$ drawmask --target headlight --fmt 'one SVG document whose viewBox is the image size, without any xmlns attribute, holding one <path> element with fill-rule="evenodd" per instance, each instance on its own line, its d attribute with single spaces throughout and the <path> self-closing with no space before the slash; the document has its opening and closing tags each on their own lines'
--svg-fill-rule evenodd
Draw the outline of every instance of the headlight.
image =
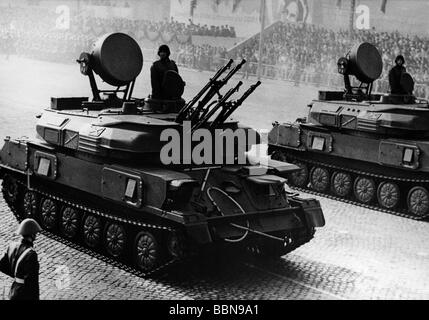
<svg viewBox="0 0 429 320">
<path fill-rule="evenodd" d="M 178 180 L 172 180 L 169 184 L 167 198 L 174 204 L 183 204 L 189 202 L 190 199 L 193 193 L 194 188 L 198 186 L 198 182 L 192 179 L 180 179 Z"/>
</svg>

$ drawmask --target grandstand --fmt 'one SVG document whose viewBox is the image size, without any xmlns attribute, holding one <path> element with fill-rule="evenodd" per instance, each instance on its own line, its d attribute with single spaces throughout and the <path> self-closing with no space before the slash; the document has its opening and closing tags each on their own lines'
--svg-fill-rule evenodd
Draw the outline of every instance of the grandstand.
<svg viewBox="0 0 429 320">
<path fill-rule="evenodd" d="M 404 21 L 402 30 L 394 30 L 391 22 L 404 6 L 405 1 L 394 0 L 386 1 L 377 0 L 371 1 L 371 8 L 375 8 L 377 17 L 392 15 L 388 18 L 378 18 L 376 26 L 366 30 L 350 29 L 345 16 L 354 0 L 326 0 L 317 2 L 313 0 L 267 0 L 266 14 L 269 19 L 263 35 L 262 51 L 259 51 L 260 34 L 257 30 L 258 18 L 256 10 L 259 0 L 240 1 L 236 0 L 225 0 L 221 1 L 207 0 L 192 1 L 188 0 L 128 1 L 119 0 L 43 1 L 28 0 L 23 2 L 0 1 L 0 49 L 3 53 L 14 54 L 30 58 L 66 63 L 73 63 L 81 51 L 88 50 L 92 42 L 101 34 L 118 31 L 127 33 L 134 37 L 145 50 L 145 60 L 155 59 L 156 49 L 161 43 L 166 43 L 172 48 L 173 56 L 180 66 L 200 70 L 214 70 L 228 58 L 245 58 L 249 62 L 242 72 L 243 77 L 256 76 L 259 64 L 262 77 L 294 82 L 297 86 L 302 83 L 335 88 L 342 87 L 342 79 L 336 74 L 336 60 L 344 55 L 353 43 L 365 41 L 375 44 L 382 53 L 384 67 L 382 78 L 375 83 L 375 89 L 385 93 L 388 89 L 386 77 L 396 55 L 401 54 L 405 56 L 407 69 L 413 76 L 417 84 L 415 94 L 424 98 L 429 98 L 429 38 L 419 33 L 411 34 L 409 30 L 420 30 L 414 21 L 408 25 Z M 70 29 L 57 29 L 58 17 L 55 6 L 59 4 L 70 4 Z M 338 17 L 329 21 L 319 13 L 327 11 L 338 13 Z M 193 5 L 191 15 L 186 15 L 188 11 L 176 11 L 179 5 Z M 209 25 L 212 20 L 206 10 L 213 10 L 212 15 L 218 15 L 219 25 Z M 417 0 L 406 2 L 418 8 L 424 2 Z M 382 8 L 373 6 L 375 2 L 384 7 L 384 13 L 380 13 Z M 154 7 L 151 13 L 147 11 L 150 6 Z M 315 9 L 322 2 L 322 7 Z M 361 4 L 369 3 L 363 0 Z"/>
</svg>

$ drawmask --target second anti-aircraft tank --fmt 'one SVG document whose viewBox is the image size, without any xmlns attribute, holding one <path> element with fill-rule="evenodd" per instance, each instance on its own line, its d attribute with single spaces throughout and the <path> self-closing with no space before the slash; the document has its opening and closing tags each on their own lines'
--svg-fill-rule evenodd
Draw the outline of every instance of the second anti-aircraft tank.
<svg viewBox="0 0 429 320">
<path fill-rule="evenodd" d="M 412 95 L 414 83 L 412 77 L 407 73 L 403 73 L 400 81 L 403 91 L 409 94 L 378 94 L 372 93 L 373 82 L 380 77 L 382 70 L 382 59 L 376 47 L 368 43 L 361 43 L 354 46 L 345 57 L 338 59 L 338 72 L 344 76 L 345 91 L 319 91 L 319 98 L 309 104 L 308 116 L 292 122 L 281 123 L 275 122 L 269 134 L 269 152 L 275 159 L 292 162 L 300 166 L 301 170 L 290 175 L 289 183 L 298 189 L 302 189 L 395 214 L 420 219 L 427 217 L 429 212 L 429 110 L 427 101 L 419 99 Z"/>
<path fill-rule="evenodd" d="M 241 128 L 247 133 L 254 132 L 249 128 L 243 128 L 229 117 L 257 87 L 259 82 L 252 86 L 237 100 L 229 100 L 240 86 L 241 82 L 221 96 L 220 90 L 245 61 L 232 68 L 232 60 L 218 71 L 204 88 L 187 104 L 181 97 L 185 84 L 176 72 L 167 72 L 164 81 L 163 91 L 168 100 L 140 99 L 132 97 L 134 83 L 142 68 L 143 60 L 141 49 L 132 38 L 122 33 L 107 34 L 96 42 L 91 53 L 83 53 L 78 60 L 82 73 L 89 78 L 93 97 L 52 98 L 50 107 L 40 116 L 36 127 L 38 139 L 6 139 L 0 153 L 0 173 L 3 180 L 3 196 L 19 221 L 29 216 L 38 220 L 45 231 L 130 265 L 147 274 L 195 252 L 217 248 L 250 249 L 269 256 L 281 256 L 312 239 L 316 227 L 324 226 L 324 217 L 318 201 L 287 194 L 284 188 L 284 175 L 297 170 L 297 166 L 268 159 L 263 163 L 251 162 L 247 156 L 244 163 L 236 162 L 255 142 L 249 142 L 239 148 L 235 148 L 232 162 L 197 163 L 181 151 L 171 164 L 166 164 L 161 155 L 166 144 L 162 139 L 163 132 L 178 132 L 181 138 L 202 129 L 211 134 L 223 135 Z M 108 84 L 117 88 L 109 90 L 100 90 L 97 85 L 96 74 Z M 228 70 L 227 75 L 221 79 L 222 74 Z"/>
</svg>

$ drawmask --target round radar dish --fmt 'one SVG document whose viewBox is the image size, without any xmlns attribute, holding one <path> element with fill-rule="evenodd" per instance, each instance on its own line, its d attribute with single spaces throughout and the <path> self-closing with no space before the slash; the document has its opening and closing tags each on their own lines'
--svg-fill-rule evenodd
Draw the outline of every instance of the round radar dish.
<svg viewBox="0 0 429 320">
<path fill-rule="evenodd" d="M 94 44 L 92 55 L 93 61 L 93 69 L 104 81 L 113 86 L 120 86 L 125 85 L 134 80 L 141 72 L 143 65 L 143 55 L 140 47 L 136 41 L 131 37 L 123 33 L 111 33 L 103 36 L 97 40 Z"/>
<path fill-rule="evenodd" d="M 351 62 L 352 70 L 352 74 L 354 74 L 359 81 L 367 83 L 373 82 L 379 78 L 382 72 L 383 66 L 381 55 L 375 46 L 369 43 L 364 42 L 356 45 L 351 49 L 349 57 Z"/>
</svg>

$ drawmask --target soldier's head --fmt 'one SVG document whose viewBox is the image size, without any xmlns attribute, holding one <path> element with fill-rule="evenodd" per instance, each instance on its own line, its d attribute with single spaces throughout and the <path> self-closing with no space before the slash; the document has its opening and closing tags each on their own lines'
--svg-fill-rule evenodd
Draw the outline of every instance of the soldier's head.
<svg viewBox="0 0 429 320">
<path fill-rule="evenodd" d="M 21 236 L 25 239 L 32 242 L 36 239 L 36 234 L 43 230 L 42 229 L 38 223 L 34 219 L 28 218 L 22 221 L 19 226 L 16 233 Z"/>
<path fill-rule="evenodd" d="M 165 45 L 161 45 L 158 50 L 158 55 L 161 59 L 165 59 L 169 57 L 170 55 L 170 50 L 168 46 L 164 44 Z"/>
<path fill-rule="evenodd" d="M 398 55 L 395 59 L 395 64 L 399 66 L 403 66 L 401 65 L 405 64 L 405 60 L 403 56 L 402 55 Z"/>
</svg>

